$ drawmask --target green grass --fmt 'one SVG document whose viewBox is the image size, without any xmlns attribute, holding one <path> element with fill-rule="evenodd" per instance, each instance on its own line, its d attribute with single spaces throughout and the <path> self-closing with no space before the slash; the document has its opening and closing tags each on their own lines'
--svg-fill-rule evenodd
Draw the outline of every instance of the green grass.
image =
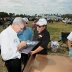
<svg viewBox="0 0 72 72">
<path fill-rule="evenodd" d="M 48 27 L 47 25 L 48 29 L 47 27 L 48 31 L 49 31 L 51 36 L 51 41 L 52 39 L 55 40 L 59 40 L 59 38 L 61 34 L 61 32 L 71 32 L 72 30 L 72 25 L 67 25 L 69 24 L 65 25 L 64 23 L 60 22 L 58 22 L 60 23 L 56 22 L 52 24 L 48 24 Z"/>
<path fill-rule="evenodd" d="M 65 25 L 64 23 L 61 22 L 55 22 L 52 24 L 50 23 L 47 25 L 47 28 L 50 33 L 51 40 L 59 40 L 59 38 L 61 34 L 61 32 L 71 32 L 72 31 L 72 25 L 69 24 Z M 7 71 L 4 65 L 4 62 L 1 60 L 1 56 L 0 56 L 0 72 L 7 72 Z M 63 54 L 63 55 L 66 55 L 66 53 L 62 53 L 66 51 L 66 48 L 63 47 L 63 48 L 61 48 L 61 50 L 58 51 L 60 52 L 59 54 L 57 53 L 58 55 L 62 55 Z M 0 26 L 0 33 L 3 30 L 2 27 Z M 30 28 L 32 26 L 32 22 L 29 23 Z M 54 53 L 53 53 L 54 54 Z M 55 53 L 56 54 L 56 53 Z M 61 53 L 61 54 L 60 53 Z"/>
</svg>

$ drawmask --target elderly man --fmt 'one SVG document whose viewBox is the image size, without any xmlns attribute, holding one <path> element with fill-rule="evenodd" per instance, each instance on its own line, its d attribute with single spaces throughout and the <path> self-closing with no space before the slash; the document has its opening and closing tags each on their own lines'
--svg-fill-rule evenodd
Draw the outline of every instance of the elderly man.
<svg viewBox="0 0 72 72">
<path fill-rule="evenodd" d="M 31 51 L 31 53 L 32 55 L 37 54 L 47 54 L 48 47 L 47 49 L 48 44 L 50 41 L 50 35 L 46 28 L 47 28 L 47 23 L 46 19 L 42 18 L 40 18 L 36 24 L 37 24 L 37 30 L 38 34 L 37 32 L 37 37 L 34 38 L 36 39 L 33 39 L 39 41 L 39 44 L 35 47 L 33 51 Z"/>
<path fill-rule="evenodd" d="M 17 33 L 21 31 L 22 31 L 25 26 L 26 21 L 25 23 L 24 20 L 20 17 L 16 17 L 13 22 L 12 25 L 11 25 L 1 32 L 0 37 L 1 53 L 1 55 L 3 59 L 5 62 L 5 64 L 8 70 L 8 72 L 21 72 L 21 58 L 20 60 L 21 56 L 21 53 L 19 51 L 22 47 L 26 46 L 27 43 L 23 41 L 20 43 L 18 36 L 17 38 Z"/>
</svg>

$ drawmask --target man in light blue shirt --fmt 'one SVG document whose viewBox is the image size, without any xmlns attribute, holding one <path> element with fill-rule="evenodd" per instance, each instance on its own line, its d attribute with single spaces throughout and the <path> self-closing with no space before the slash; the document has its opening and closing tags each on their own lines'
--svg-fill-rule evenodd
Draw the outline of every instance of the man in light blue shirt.
<svg viewBox="0 0 72 72">
<path fill-rule="evenodd" d="M 26 27 L 24 30 L 18 33 L 18 36 L 21 42 L 22 41 L 32 40 L 32 33 L 33 33 L 31 28 L 30 27 Z"/>
<path fill-rule="evenodd" d="M 26 25 L 23 31 L 22 31 L 18 33 L 18 36 L 21 42 L 22 41 L 32 40 L 32 36 L 33 32 L 31 28 L 26 26 L 28 25 L 28 19 L 26 17 L 22 19 L 26 22 Z M 26 65 L 29 58 L 28 54 L 22 53 L 21 54 L 21 59 L 24 65 L 25 68 L 25 64 Z"/>
</svg>

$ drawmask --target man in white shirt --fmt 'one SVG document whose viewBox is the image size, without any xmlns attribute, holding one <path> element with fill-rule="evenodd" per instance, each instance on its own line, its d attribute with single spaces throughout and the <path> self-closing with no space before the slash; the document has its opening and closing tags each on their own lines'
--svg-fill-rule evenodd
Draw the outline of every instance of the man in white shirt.
<svg viewBox="0 0 72 72">
<path fill-rule="evenodd" d="M 20 42 L 18 36 L 17 38 L 17 33 L 21 31 L 22 31 L 25 26 L 26 22 L 24 22 L 24 20 L 20 17 L 16 17 L 13 22 L 12 25 L 11 25 L 1 32 L 0 37 L 1 53 L 1 55 L 3 59 L 5 62 L 5 64 L 8 70 L 8 72 L 21 72 L 21 58 L 20 60 L 21 56 L 21 53 L 18 51 L 25 46 L 26 46 L 26 42 L 24 41 Z"/>
<path fill-rule="evenodd" d="M 72 32 L 68 35 L 67 40 L 68 38 L 68 44 L 69 52 L 69 56 L 72 57 Z"/>
</svg>

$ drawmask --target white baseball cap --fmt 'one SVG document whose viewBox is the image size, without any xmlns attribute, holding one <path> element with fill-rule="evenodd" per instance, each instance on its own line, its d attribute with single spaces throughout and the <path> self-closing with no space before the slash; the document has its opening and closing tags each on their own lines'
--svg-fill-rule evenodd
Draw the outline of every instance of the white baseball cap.
<svg viewBox="0 0 72 72">
<path fill-rule="evenodd" d="M 36 24 L 40 26 L 47 25 L 47 20 L 44 18 L 40 18 Z"/>
<path fill-rule="evenodd" d="M 28 23 L 29 22 L 28 18 L 24 17 L 23 20 Z"/>
</svg>

